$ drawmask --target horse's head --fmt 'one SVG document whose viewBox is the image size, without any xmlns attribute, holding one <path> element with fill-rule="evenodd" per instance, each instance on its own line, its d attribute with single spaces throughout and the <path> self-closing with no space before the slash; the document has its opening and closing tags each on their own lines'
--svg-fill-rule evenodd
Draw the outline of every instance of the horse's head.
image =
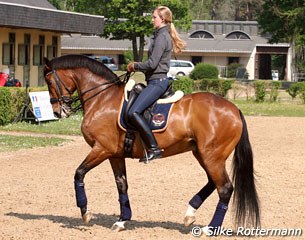
<svg viewBox="0 0 305 240">
<path fill-rule="evenodd" d="M 52 68 L 52 63 L 47 59 L 45 59 L 44 77 L 47 84 L 50 96 L 50 101 L 52 105 L 53 111 L 55 116 L 59 118 L 64 118 L 69 116 L 72 112 L 72 106 L 73 100 L 72 93 L 76 90 L 76 86 L 72 78 L 72 72 L 62 69 L 57 71 Z"/>
</svg>

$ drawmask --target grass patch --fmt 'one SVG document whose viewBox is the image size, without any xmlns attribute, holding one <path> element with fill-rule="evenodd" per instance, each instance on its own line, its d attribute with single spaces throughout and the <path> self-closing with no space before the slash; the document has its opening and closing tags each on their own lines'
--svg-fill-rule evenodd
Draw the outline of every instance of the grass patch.
<svg viewBox="0 0 305 240">
<path fill-rule="evenodd" d="M 20 131 L 24 132 L 45 133 L 52 134 L 73 135 L 81 135 L 81 127 L 82 117 L 83 119 L 82 113 L 78 113 L 78 114 L 71 115 L 69 118 L 56 120 L 57 121 L 42 122 L 39 124 L 33 124 L 25 122 L 21 122 L 13 124 L 9 124 L 5 126 L 0 126 L 0 130 L 3 131 Z"/>
<path fill-rule="evenodd" d="M 1 135 L 0 136 L 0 152 L 9 152 L 18 150 L 23 149 L 30 149 L 36 147 L 57 146 L 58 146 L 63 143 L 71 140 L 61 138 L 51 137 L 42 137 L 22 136 Z"/>
<path fill-rule="evenodd" d="M 269 103 L 271 102 L 258 103 L 254 101 L 248 101 L 234 100 L 236 101 L 231 101 L 237 106 L 240 108 L 244 115 L 255 116 L 275 116 L 296 117 L 305 117 L 305 106 L 304 104 L 300 104 L 289 102 L 277 102 Z"/>
</svg>

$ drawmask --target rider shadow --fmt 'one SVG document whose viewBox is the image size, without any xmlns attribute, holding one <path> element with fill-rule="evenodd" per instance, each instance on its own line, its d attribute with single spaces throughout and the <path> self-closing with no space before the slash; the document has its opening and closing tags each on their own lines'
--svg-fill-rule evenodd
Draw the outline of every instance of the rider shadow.
<svg viewBox="0 0 305 240">
<path fill-rule="evenodd" d="M 83 230 L 90 230 L 86 228 L 94 225 L 102 226 L 102 227 L 110 229 L 114 223 L 118 220 L 119 216 L 117 215 L 95 214 L 93 218 L 88 225 L 84 225 L 81 218 L 77 218 L 61 216 L 51 215 L 38 215 L 32 214 L 11 212 L 4 215 L 14 217 L 24 220 L 37 220 L 46 219 L 52 222 L 57 224 L 61 224 L 61 227 L 65 228 Z M 142 221 L 132 220 L 126 223 L 126 228 L 129 230 L 133 230 L 139 228 L 161 228 L 174 230 L 178 231 L 183 234 L 189 234 L 193 226 L 186 227 L 182 224 L 168 221 L 164 222 L 152 221 Z M 202 225 L 198 227 L 203 227 Z"/>
</svg>

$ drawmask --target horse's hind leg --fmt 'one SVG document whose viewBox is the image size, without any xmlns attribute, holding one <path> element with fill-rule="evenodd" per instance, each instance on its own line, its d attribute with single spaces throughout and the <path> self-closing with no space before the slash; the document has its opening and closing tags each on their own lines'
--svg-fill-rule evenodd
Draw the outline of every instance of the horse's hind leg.
<svg viewBox="0 0 305 240">
<path fill-rule="evenodd" d="M 211 179 L 209 177 L 208 182 L 197 194 L 196 193 L 193 197 L 189 202 L 188 206 L 184 220 L 184 224 L 185 226 L 189 226 L 193 223 L 195 222 L 195 213 L 206 199 L 208 198 L 215 189 L 216 188 L 215 185 Z"/>
<path fill-rule="evenodd" d="M 127 190 L 128 190 L 128 186 L 126 172 L 126 168 L 125 159 L 123 158 L 110 158 L 110 161 L 114 175 L 119 195 L 120 211 L 120 216 L 119 220 L 115 223 L 113 224 L 112 229 L 114 231 L 121 231 L 125 229 L 124 225 L 126 221 L 130 220 L 132 215 Z"/>
<path fill-rule="evenodd" d="M 195 217 L 195 213 L 206 199 L 209 197 L 216 188 L 214 183 L 208 175 L 208 183 L 196 194 L 193 197 L 189 202 L 188 206 L 184 220 L 184 224 L 185 226 L 189 226 L 196 221 Z M 193 153 L 196 158 L 201 166 L 203 167 L 201 168 L 205 168 L 204 164 L 203 166 L 203 161 L 201 161 L 201 159 L 200 155 L 196 152 L 194 151 Z"/>
<path fill-rule="evenodd" d="M 208 227 L 215 228 L 221 226 L 224 219 L 233 190 L 233 187 L 225 168 L 225 162 L 226 158 L 222 154 L 218 154 L 214 151 L 213 156 L 207 156 L 203 157 L 203 155 L 196 153 L 194 154 L 201 165 L 205 170 L 209 177 L 209 181 L 207 185 L 202 189 L 193 197 L 189 203 L 189 206 L 187 214 L 189 216 L 193 214 L 193 218 L 195 212 L 200 206 L 203 202 L 214 190 L 216 188 L 218 192 L 219 197 L 219 201 L 213 217 Z M 189 223 L 192 224 L 191 220 Z M 204 159 L 209 159 L 205 161 Z"/>
<path fill-rule="evenodd" d="M 233 191 L 233 186 L 230 180 L 226 171 L 224 161 L 222 165 L 222 163 L 218 164 L 216 162 L 215 166 L 209 166 L 208 173 L 209 171 L 211 175 L 211 179 L 212 179 L 216 186 L 219 197 L 219 201 L 218 203 L 212 219 L 208 226 L 209 227 L 211 231 L 212 230 L 221 226 L 223 222 L 225 215 L 227 211 L 229 202 Z"/>
</svg>

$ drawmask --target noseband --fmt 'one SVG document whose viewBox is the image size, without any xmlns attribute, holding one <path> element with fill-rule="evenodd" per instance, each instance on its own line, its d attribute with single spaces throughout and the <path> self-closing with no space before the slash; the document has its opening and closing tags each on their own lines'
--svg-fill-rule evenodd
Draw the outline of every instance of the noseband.
<svg viewBox="0 0 305 240">
<path fill-rule="evenodd" d="M 72 91 L 68 88 L 64 82 L 60 79 L 55 70 L 52 71 L 46 74 L 47 77 L 49 74 L 53 74 L 56 86 L 56 92 L 58 96 L 62 96 L 58 98 L 51 98 L 50 100 L 51 104 L 59 102 L 60 103 L 62 102 L 66 104 L 72 104 L 73 100 L 74 101 L 72 97 L 70 96 L 65 96 L 63 93 L 62 85 L 64 87 L 67 92 L 71 95 L 72 95 Z M 49 89 L 49 84 L 48 87 Z"/>
</svg>

